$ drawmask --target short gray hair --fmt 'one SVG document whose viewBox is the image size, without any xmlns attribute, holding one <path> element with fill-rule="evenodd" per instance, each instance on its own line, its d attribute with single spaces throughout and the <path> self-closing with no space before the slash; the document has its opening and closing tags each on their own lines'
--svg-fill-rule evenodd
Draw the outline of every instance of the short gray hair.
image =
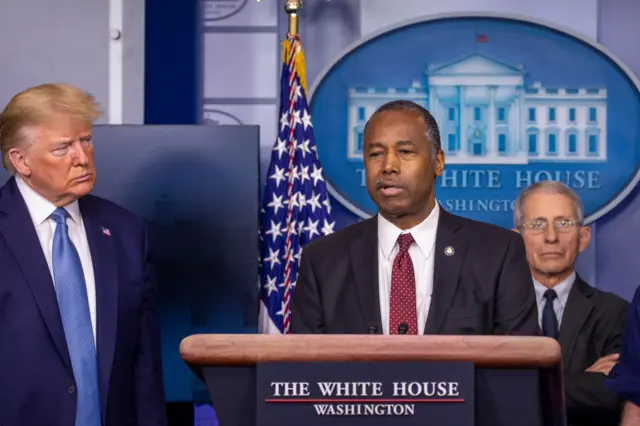
<svg viewBox="0 0 640 426">
<path fill-rule="evenodd" d="M 533 184 L 524 189 L 518 196 L 514 204 L 514 219 L 516 227 L 519 228 L 523 225 L 524 215 L 523 207 L 526 200 L 529 196 L 536 192 L 540 192 L 563 195 L 569 198 L 573 202 L 577 220 L 581 226 L 584 220 L 584 211 L 583 204 L 579 196 L 565 184 L 558 181 L 550 180 L 544 180 Z"/>
<path fill-rule="evenodd" d="M 422 118 L 425 125 L 425 135 L 427 139 L 431 144 L 432 150 L 432 156 L 435 160 L 437 154 L 441 151 L 441 142 L 439 128 L 435 119 L 427 109 L 420 105 L 412 101 L 406 100 L 395 100 L 386 103 L 379 107 L 371 116 L 365 125 L 365 131 L 370 121 L 379 114 L 388 111 L 408 111 L 416 113 Z"/>
</svg>

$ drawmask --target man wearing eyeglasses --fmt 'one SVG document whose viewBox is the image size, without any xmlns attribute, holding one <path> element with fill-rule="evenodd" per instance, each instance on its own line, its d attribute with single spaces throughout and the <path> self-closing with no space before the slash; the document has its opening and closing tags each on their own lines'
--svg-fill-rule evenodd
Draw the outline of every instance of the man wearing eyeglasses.
<svg viewBox="0 0 640 426">
<path fill-rule="evenodd" d="M 581 200 L 571 189 L 561 183 L 553 181 L 542 181 L 527 188 L 519 195 L 514 206 L 516 227 L 524 239 L 528 262 L 533 276 L 540 323 L 544 335 L 558 340 L 562 350 L 568 426 L 617 425 L 619 421 L 621 402 L 615 393 L 605 387 L 605 380 L 618 359 L 629 303 L 616 295 L 593 288 L 579 277 L 575 270 L 576 257 L 589 245 L 591 233 L 590 227 L 584 225 L 584 212 Z"/>
</svg>

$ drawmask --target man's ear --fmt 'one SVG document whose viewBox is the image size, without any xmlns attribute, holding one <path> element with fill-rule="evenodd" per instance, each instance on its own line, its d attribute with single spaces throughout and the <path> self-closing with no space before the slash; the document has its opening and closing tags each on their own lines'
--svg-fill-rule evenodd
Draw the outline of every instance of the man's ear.
<svg viewBox="0 0 640 426">
<path fill-rule="evenodd" d="M 31 168 L 25 156 L 25 151 L 17 148 L 11 148 L 8 152 L 8 156 L 9 160 L 12 164 L 14 169 L 16 170 L 19 175 L 29 177 L 31 174 Z"/>
<path fill-rule="evenodd" d="M 437 177 L 441 176 L 444 170 L 445 162 L 445 154 L 443 150 L 441 148 L 436 155 L 434 163 L 434 170 L 436 180 L 438 178 Z"/>
<path fill-rule="evenodd" d="M 590 242 L 591 236 L 591 230 L 590 226 L 584 226 L 580 228 L 579 243 L 579 252 L 583 252 L 586 249 Z"/>
</svg>

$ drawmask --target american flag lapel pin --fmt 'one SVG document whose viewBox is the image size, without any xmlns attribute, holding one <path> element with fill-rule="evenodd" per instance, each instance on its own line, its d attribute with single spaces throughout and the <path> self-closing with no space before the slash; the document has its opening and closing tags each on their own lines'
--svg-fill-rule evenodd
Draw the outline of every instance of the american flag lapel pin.
<svg viewBox="0 0 640 426">
<path fill-rule="evenodd" d="M 107 236 L 111 236 L 110 230 L 108 228 L 102 227 L 101 226 L 102 232 L 103 234 Z"/>
</svg>

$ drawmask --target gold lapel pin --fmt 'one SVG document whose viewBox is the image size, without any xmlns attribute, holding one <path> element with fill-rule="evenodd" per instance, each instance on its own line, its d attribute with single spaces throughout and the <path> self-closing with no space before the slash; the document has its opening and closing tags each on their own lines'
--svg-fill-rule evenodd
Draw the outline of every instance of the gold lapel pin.
<svg viewBox="0 0 640 426">
<path fill-rule="evenodd" d="M 452 256 L 455 252 L 454 248 L 451 246 L 447 246 L 444 251 L 445 255 L 450 256 Z"/>
</svg>

